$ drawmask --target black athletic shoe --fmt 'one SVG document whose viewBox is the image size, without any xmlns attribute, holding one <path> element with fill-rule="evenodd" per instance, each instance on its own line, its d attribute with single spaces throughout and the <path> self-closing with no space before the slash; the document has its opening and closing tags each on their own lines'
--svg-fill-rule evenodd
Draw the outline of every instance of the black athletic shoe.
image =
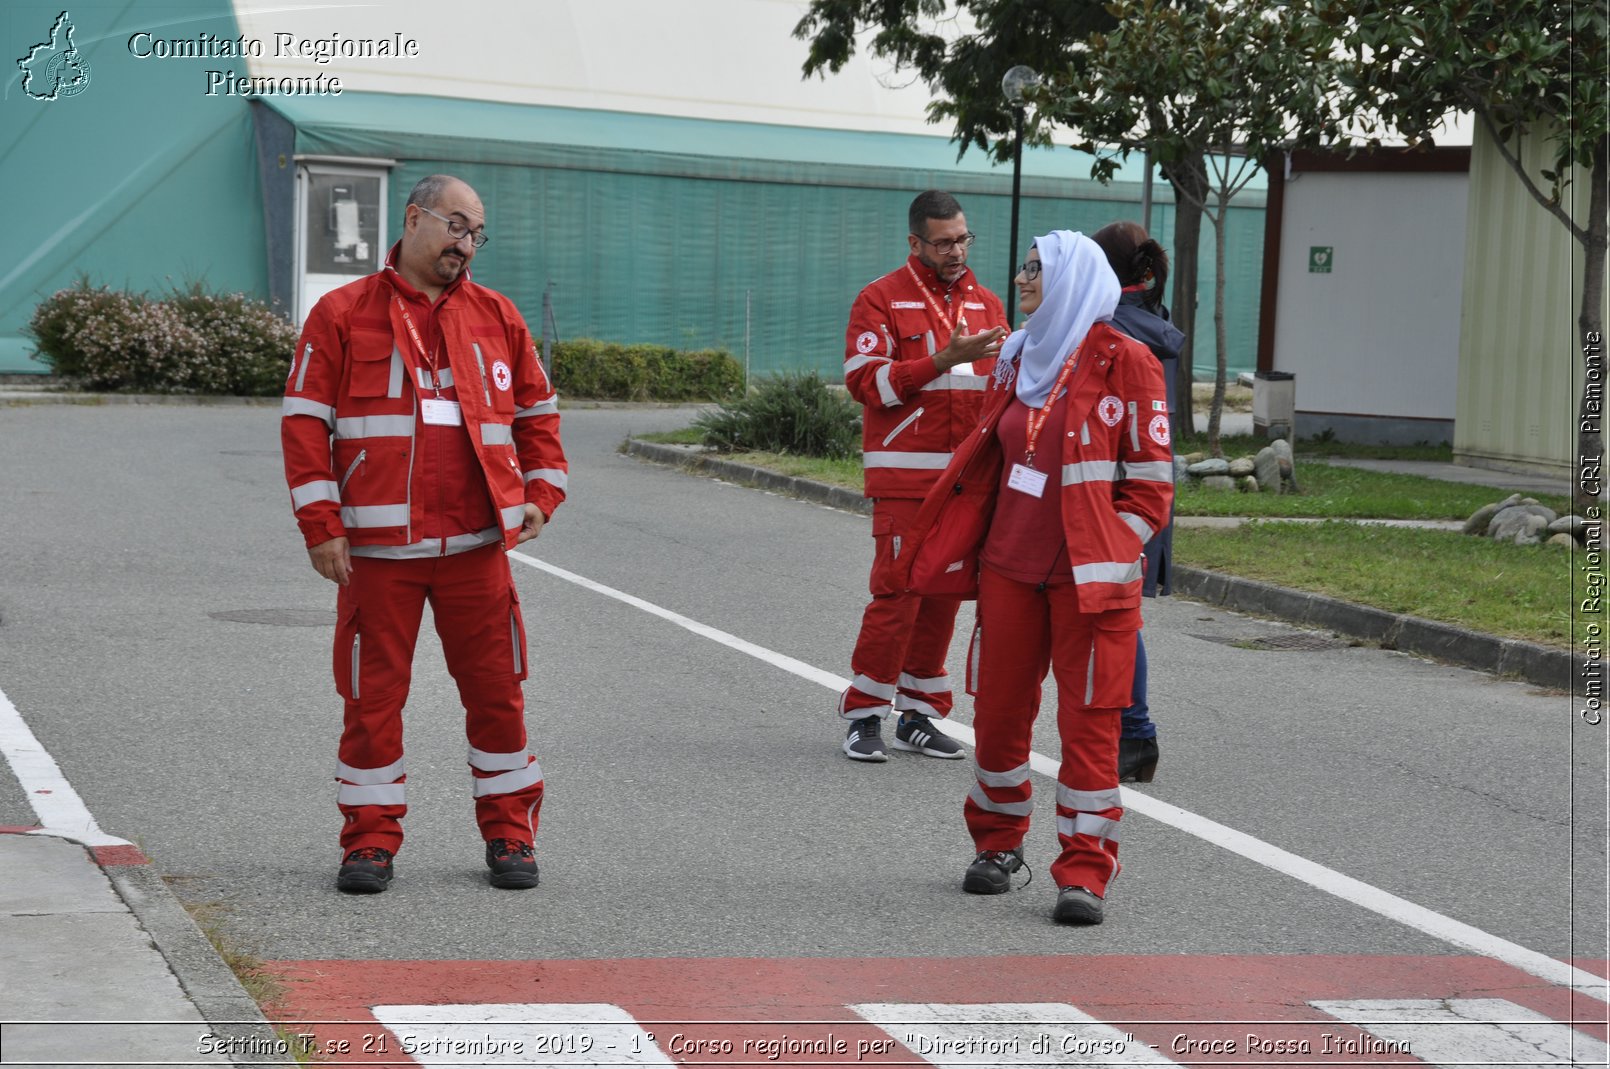
<svg viewBox="0 0 1610 1069">
<path fill-rule="evenodd" d="M 1081 885 L 1061 888 L 1052 918 L 1059 923 L 1085 925 L 1100 925 L 1104 918 L 1104 904 L 1103 899 Z"/>
<path fill-rule="evenodd" d="M 394 874 L 393 865 L 394 854 L 387 849 L 375 847 L 366 847 L 349 851 L 339 869 L 336 883 L 337 889 L 343 892 L 357 894 L 379 893 L 385 891 Z"/>
<path fill-rule="evenodd" d="M 1011 874 L 1025 868 L 1022 847 L 1009 851 L 981 851 L 968 867 L 964 876 L 963 890 L 968 893 L 984 895 L 1001 894 L 1011 890 Z"/>
<path fill-rule="evenodd" d="M 896 749 L 920 753 L 924 755 L 944 759 L 959 759 L 965 756 L 963 749 L 958 743 L 940 731 L 929 717 L 920 713 L 910 712 L 903 715 L 896 727 L 894 745 Z"/>
<path fill-rule="evenodd" d="M 490 882 L 493 887 L 505 889 L 526 889 L 538 886 L 538 869 L 531 844 L 504 838 L 487 841 L 486 852 L 486 862 L 491 871 Z"/>
<path fill-rule="evenodd" d="M 844 753 L 853 760 L 872 762 L 883 762 L 889 759 L 881 734 L 882 719 L 875 714 L 851 722 L 844 742 L 842 746 Z"/>
</svg>

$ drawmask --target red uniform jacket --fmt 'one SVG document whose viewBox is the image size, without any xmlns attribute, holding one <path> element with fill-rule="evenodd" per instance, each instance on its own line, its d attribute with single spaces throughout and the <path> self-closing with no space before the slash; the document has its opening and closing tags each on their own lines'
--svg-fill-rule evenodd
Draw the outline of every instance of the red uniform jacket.
<svg viewBox="0 0 1610 1069">
<path fill-rule="evenodd" d="M 976 424 L 995 359 L 975 362 L 970 375 L 961 368 L 939 375 L 931 357 L 948 343 L 952 331 L 943 319 L 965 319 L 969 335 L 1007 324 L 1000 299 L 980 285 L 970 269 L 948 287 L 914 255 L 901 267 L 864 287 L 854 303 L 849 321 L 844 371 L 847 390 L 863 407 L 863 454 L 865 497 L 922 498 L 949 461 L 953 452 Z"/>
<path fill-rule="evenodd" d="M 1060 473 L 1062 523 L 1081 611 L 1088 613 L 1139 607 L 1144 569 L 1143 547 L 1155 531 L 1167 523 L 1174 492 L 1165 387 L 1158 363 L 1146 347 L 1100 321 L 1092 327 L 1079 349 L 1079 365 L 1068 385 L 1067 431 L 1062 439 Z M 1004 365 L 992 385 L 980 425 L 961 447 L 923 502 L 904 554 L 907 588 L 924 595 L 976 597 L 978 561 L 999 489 L 1004 458 L 994 430 L 1014 394 L 1016 365 Z"/>
<path fill-rule="evenodd" d="M 395 299 L 390 268 L 337 289 L 320 300 L 307 319 L 291 368 L 283 406 L 282 445 L 294 511 L 308 546 L 345 535 L 354 547 L 395 547 L 395 553 L 372 548 L 368 556 L 407 556 L 453 552 L 498 540 L 512 548 L 523 523 L 524 505 L 531 502 L 549 517 L 565 496 L 568 467 L 559 439 L 557 397 L 546 378 L 521 315 L 506 297 L 466 279 L 448 290 L 434 310 L 447 355 L 437 371 L 455 385 L 465 426 L 501 528 L 423 544 L 419 530 L 424 513 L 423 475 L 415 461 L 421 390 L 431 373 L 419 360 Z"/>
</svg>

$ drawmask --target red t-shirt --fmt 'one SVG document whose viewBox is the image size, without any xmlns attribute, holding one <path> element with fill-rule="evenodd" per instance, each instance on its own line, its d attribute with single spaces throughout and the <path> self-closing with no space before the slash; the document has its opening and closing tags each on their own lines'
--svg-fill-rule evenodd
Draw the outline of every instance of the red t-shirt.
<svg viewBox="0 0 1610 1069">
<path fill-rule="evenodd" d="M 1061 465 L 1062 439 L 1066 431 L 1067 390 L 1062 391 L 1053 403 L 1038 438 L 1034 469 L 1048 476 L 1039 498 L 1008 485 L 1014 464 L 1024 464 L 1031 409 L 1015 396 L 998 421 L 996 432 L 1004 457 L 996 507 L 980 558 L 982 564 L 1012 579 L 1027 583 L 1070 584 L 1073 580 L 1062 519 Z"/>
</svg>

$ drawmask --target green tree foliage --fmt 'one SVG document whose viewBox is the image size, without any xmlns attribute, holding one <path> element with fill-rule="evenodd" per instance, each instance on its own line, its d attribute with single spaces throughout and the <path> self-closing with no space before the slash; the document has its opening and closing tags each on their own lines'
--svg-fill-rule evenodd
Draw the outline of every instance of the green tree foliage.
<svg viewBox="0 0 1610 1069">
<path fill-rule="evenodd" d="M 1610 223 L 1610 90 L 1607 86 L 1607 15 L 1604 0 L 1425 0 L 1411 4 L 1373 0 L 1314 0 L 1320 15 L 1341 39 L 1347 55 L 1348 102 L 1372 136 L 1394 132 L 1414 142 L 1428 138 L 1448 111 L 1473 111 L 1533 198 L 1570 232 L 1586 253 L 1578 322 L 1582 341 L 1598 336 L 1601 359 L 1608 227 Z M 1603 456 L 1601 419 L 1590 419 L 1590 378 L 1579 402 L 1578 458 Z M 1523 164 L 1523 145 L 1535 138 L 1544 139 L 1552 162 L 1534 176 Z M 1573 168 L 1586 173 L 1589 189 L 1573 191 Z M 1567 194 L 1576 192 L 1577 213 L 1570 212 Z"/>
</svg>

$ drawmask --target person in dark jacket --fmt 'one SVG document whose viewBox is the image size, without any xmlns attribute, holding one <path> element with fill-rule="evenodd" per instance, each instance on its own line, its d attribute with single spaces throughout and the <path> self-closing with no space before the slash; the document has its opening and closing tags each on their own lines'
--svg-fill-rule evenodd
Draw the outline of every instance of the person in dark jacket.
<svg viewBox="0 0 1610 1069">
<path fill-rule="evenodd" d="M 1103 250 L 1122 287 L 1119 304 L 1113 316 L 1113 325 L 1125 334 L 1145 344 L 1162 364 L 1170 414 L 1176 412 L 1175 377 L 1185 337 L 1169 320 L 1169 312 L 1161 301 L 1170 266 L 1166 252 L 1138 223 L 1117 220 L 1094 233 L 1093 240 Z M 1131 705 L 1123 711 L 1119 751 L 1119 782 L 1152 782 L 1160 756 L 1155 725 L 1149 716 L 1147 658 L 1143 638 L 1137 637 L 1136 665 Z M 1145 545 L 1147 563 L 1143 596 L 1154 597 L 1171 593 L 1172 509 L 1169 523 Z"/>
</svg>

